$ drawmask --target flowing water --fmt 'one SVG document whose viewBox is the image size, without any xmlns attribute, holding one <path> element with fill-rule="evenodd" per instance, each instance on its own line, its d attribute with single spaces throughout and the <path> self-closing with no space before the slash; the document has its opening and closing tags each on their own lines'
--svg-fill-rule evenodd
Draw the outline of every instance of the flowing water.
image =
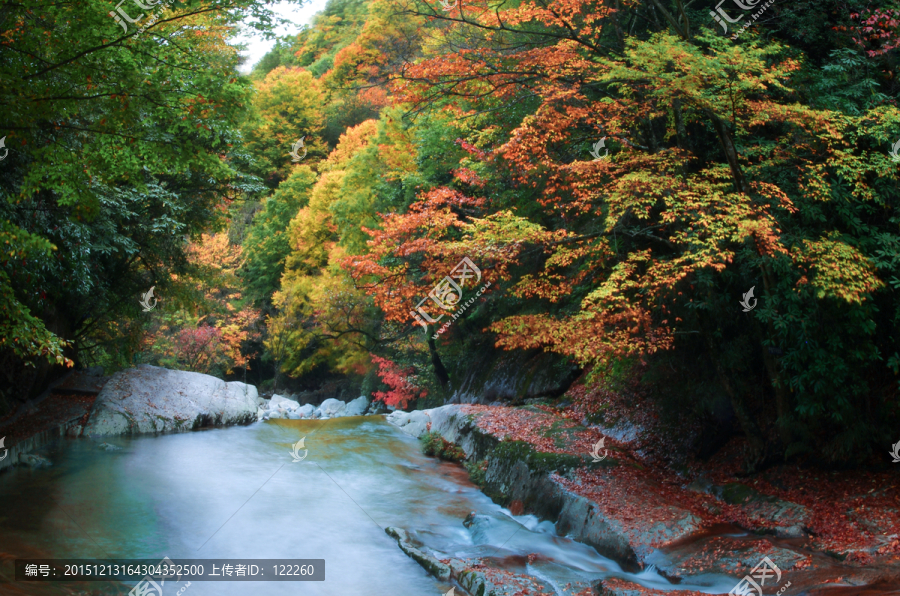
<svg viewBox="0 0 900 596">
<path fill-rule="evenodd" d="M 15 468 L 0 475 L 0 594 L 126 594 L 131 586 L 114 582 L 48 583 L 8 583 L 13 558 L 252 559 L 325 559 L 325 582 L 194 582 L 183 591 L 184 596 L 228 595 L 439 596 L 453 587 L 428 575 L 421 566 L 404 554 L 383 528 L 393 526 L 404 528 L 430 548 L 457 557 L 491 552 L 508 558 L 511 566 L 547 580 L 542 570 L 521 562 L 526 554 L 538 553 L 541 559 L 592 578 L 616 576 L 661 589 L 698 589 L 708 593 L 728 592 L 734 581 L 719 575 L 703 578 L 704 584 L 671 585 L 652 570 L 632 575 L 589 547 L 556 535 L 552 524 L 527 516 L 512 516 L 477 490 L 462 467 L 421 455 L 418 442 L 375 416 L 324 421 L 278 420 L 253 425 L 160 436 L 110 439 L 121 451 L 104 451 L 90 439 L 63 439 L 43 452 L 54 464 L 48 468 Z M 489 522 L 468 529 L 462 522 L 471 511 L 489 516 Z M 308 454 L 303 461 L 293 462 L 291 445 L 304 437 Z M 171 588 L 174 595 L 185 582 Z"/>
</svg>

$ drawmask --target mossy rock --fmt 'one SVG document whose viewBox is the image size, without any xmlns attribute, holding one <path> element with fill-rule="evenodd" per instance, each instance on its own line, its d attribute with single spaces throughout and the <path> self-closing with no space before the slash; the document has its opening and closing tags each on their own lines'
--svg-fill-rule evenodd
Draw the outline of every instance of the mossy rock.
<svg viewBox="0 0 900 596">
<path fill-rule="evenodd" d="M 457 463 L 465 459 L 465 453 L 461 448 L 447 441 L 437 432 L 425 432 L 420 438 L 422 445 L 423 452 L 425 455 L 438 457 L 443 460 Z"/>
<path fill-rule="evenodd" d="M 483 460 L 479 462 L 465 462 L 464 466 L 469 474 L 470 481 L 477 486 L 483 488 L 486 484 L 487 464 L 487 460 Z"/>
<path fill-rule="evenodd" d="M 586 415 L 586 419 L 589 424 L 594 425 L 609 426 L 612 424 L 607 424 L 607 410 L 612 408 L 612 404 L 602 404 L 596 412 Z"/>
<path fill-rule="evenodd" d="M 768 502 L 772 503 L 778 500 L 774 497 L 765 495 L 746 485 L 739 483 L 728 483 L 728 484 L 713 487 L 712 492 L 719 499 L 729 504 L 737 505 L 749 502 Z"/>
<path fill-rule="evenodd" d="M 545 453 L 537 451 L 527 443 L 522 441 L 501 441 L 492 451 L 490 456 L 508 462 L 524 461 L 531 472 L 544 473 L 556 472 L 562 474 L 585 465 L 585 461 L 581 457 L 567 454 Z"/>
</svg>

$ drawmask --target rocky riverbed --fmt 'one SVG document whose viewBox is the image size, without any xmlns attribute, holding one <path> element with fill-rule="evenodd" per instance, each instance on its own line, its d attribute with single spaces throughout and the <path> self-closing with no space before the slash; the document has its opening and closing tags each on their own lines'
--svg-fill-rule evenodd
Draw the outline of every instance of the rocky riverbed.
<svg viewBox="0 0 900 596">
<path fill-rule="evenodd" d="M 893 587 L 900 587 L 900 560 L 891 552 L 866 564 L 830 551 L 817 541 L 814 511 L 803 504 L 784 501 L 740 483 L 717 485 L 710 482 L 691 482 L 647 465 L 624 445 L 583 424 L 556 414 L 550 408 L 450 405 L 430 410 L 392 413 L 386 419 L 411 435 L 447 444 L 442 451 L 465 461 L 487 495 L 514 513 L 530 513 L 554 522 L 558 532 L 585 543 L 631 570 L 651 569 L 676 582 L 698 581 L 712 573 L 731 575 L 736 584 L 767 556 L 784 576 L 773 589 L 783 594 L 812 594 L 821 589 L 866 587 L 867 593 L 893 593 Z M 462 585 L 467 572 L 487 573 L 491 566 L 480 560 L 469 566 L 437 557 L 424 567 L 444 575 L 449 571 Z M 616 580 L 583 593 L 630 594 L 650 593 L 647 588 Z M 734 513 L 731 520 L 749 520 L 743 525 L 722 518 L 725 508 Z M 896 536 L 873 544 L 897 544 Z M 532 592 L 523 588 L 522 594 L 540 594 L 536 586 Z M 397 538 L 403 548 L 405 537 L 398 532 Z M 867 514 L 878 518 L 878 510 Z"/>
<path fill-rule="evenodd" d="M 484 596 L 536 596 L 541 594 L 618 595 L 661 594 L 680 583 L 683 593 L 725 593 L 767 558 L 778 570 L 779 580 L 762 591 L 790 596 L 839 589 L 833 594 L 891 594 L 900 584 L 897 495 L 886 491 L 891 476 L 860 473 L 830 473 L 787 467 L 744 479 L 710 467 L 675 471 L 671 465 L 661 465 L 642 441 L 640 425 L 627 420 L 608 427 L 593 426 L 568 410 L 536 405 L 522 407 L 455 405 L 413 412 L 393 411 L 385 419 L 412 437 L 420 438 L 432 453 L 467 466 L 470 477 L 494 502 L 506 508 L 507 515 L 473 513 L 463 522 L 475 543 L 494 546 L 451 552 L 427 545 L 415 524 L 386 528 L 401 550 L 441 581 L 451 581 L 469 593 Z M 103 436 L 175 433 L 212 426 L 244 425 L 259 421 L 313 421 L 379 415 L 385 408 L 363 396 L 346 402 L 328 398 L 319 405 L 303 404 L 292 395 L 258 396 L 255 387 L 197 374 L 144 366 L 120 372 L 103 384 L 90 412 L 79 421 L 69 420 L 81 410 L 66 410 L 59 433 L 42 430 L 48 441 L 55 434 L 96 437 L 99 449 L 114 452 L 120 449 Z M 553 547 L 527 547 L 546 543 L 546 537 L 512 519 L 528 514 L 615 562 L 629 578 L 611 577 L 605 572 L 579 572 L 553 565 Z M 14 463 L 39 468 L 53 465 L 34 437 L 15 436 Z M 49 419 L 43 405 L 57 407 L 61 396 L 55 394 L 15 421 L 19 428 L 50 428 L 29 418 Z M 512 561 L 503 545 L 532 554 Z M 836 491 L 841 481 L 846 489 L 841 497 Z"/>
<path fill-rule="evenodd" d="M 257 416 L 258 420 L 289 419 L 293 420 L 308 419 L 325 419 L 354 416 L 374 415 L 370 408 L 370 402 L 364 395 L 353 400 L 346 402 L 333 398 L 326 399 L 318 406 L 307 404 L 302 405 L 291 397 L 274 394 L 270 399 L 258 398 L 258 405 Z"/>
</svg>

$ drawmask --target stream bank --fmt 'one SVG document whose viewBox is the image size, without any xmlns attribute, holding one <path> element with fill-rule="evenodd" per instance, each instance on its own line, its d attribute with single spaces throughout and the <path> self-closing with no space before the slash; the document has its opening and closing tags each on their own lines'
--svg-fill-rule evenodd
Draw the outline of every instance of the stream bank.
<svg viewBox="0 0 900 596">
<path fill-rule="evenodd" d="M 92 437 L 63 437 L 39 450 L 52 465 L 38 468 L 20 466 L 4 471 L 0 488 L 0 533 L 5 538 L 0 559 L 0 593 L 27 596 L 70 596 L 96 593 L 125 595 L 132 586 L 118 583 L 13 582 L 12 561 L 17 558 L 299 558 L 326 559 L 326 582 L 289 583 L 193 582 L 189 593 L 198 596 L 344 596 L 441 595 L 467 585 L 472 594 L 528 594 L 575 594 L 608 579 L 636 582 L 649 589 L 671 590 L 676 586 L 652 570 L 632 574 L 588 546 L 557 534 L 552 525 L 527 514 L 514 514 L 488 499 L 460 466 L 422 455 L 419 442 L 377 416 L 351 416 L 312 420 L 274 419 L 251 424 L 196 431 Z M 428 574 L 409 548 L 447 560 L 450 573 Z M 723 578 L 709 578 L 704 593 L 721 593 L 729 587 Z M 306 441 L 301 461 L 294 456 L 299 440 Z M 403 551 L 392 533 L 404 539 Z"/>
<path fill-rule="evenodd" d="M 774 590 L 790 596 L 837 588 L 863 589 L 872 594 L 892 594 L 900 584 L 898 557 L 890 554 L 864 566 L 817 547 L 814 537 L 807 532 L 812 517 L 805 506 L 760 494 L 740 484 L 703 486 L 650 467 L 629 451 L 626 445 L 544 407 L 513 408 L 500 406 L 450 405 L 420 412 L 391 414 L 387 419 L 414 437 L 434 433 L 447 443 L 446 453 L 460 452 L 486 494 L 513 513 L 529 513 L 553 522 L 558 533 L 589 545 L 632 572 L 651 569 L 676 582 L 696 581 L 713 572 L 732 576 L 735 585 L 765 557 L 773 561 L 784 576 Z M 616 582 L 617 589 L 607 582 L 591 586 L 595 593 L 638 594 L 647 589 Z M 723 523 L 721 511 L 733 507 L 763 524 Z M 594 448 L 602 438 L 606 447 Z"/>
<path fill-rule="evenodd" d="M 815 495 L 806 500 L 784 498 L 789 492 L 776 493 L 767 482 L 788 483 L 787 474 L 811 473 L 787 468 L 760 478 L 735 481 L 712 471 L 679 475 L 660 467 L 634 446 L 635 427 L 595 429 L 569 412 L 540 405 L 522 407 L 450 405 L 430 410 L 392 413 L 387 419 L 412 438 L 428 435 L 447 459 L 464 460 L 472 477 L 496 506 L 471 508 L 447 494 L 455 521 L 443 521 L 439 532 L 415 518 L 395 518 L 394 523 L 378 524 L 390 542 L 441 582 L 451 582 L 477 596 L 596 595 L 636 596 L 670 592 L 677 586 L 681 594 L 726 593 L 767 556 L 785 576 L 765 594 L 892 594 L 900 587 L 893 514 L 885 478 L 869 478 L 879 489 L 864 490 L 859 479 L 848 478 L 847 488 L 860 495 L 816 505 Z M 328 400 L 316 409 L 282 397 L 248 399 L 250 389 L 233 394 L 222 381 L 208 383 L 207 398 L 195 394 L 175 410 L 164 406 L 170 400 L 181 400 L 184 390 L 179 383 L 142 387 L 139 380 L 149 367 L 129 371 L 135 378 L 105 386 L 92 411 L 98 416 L 125 404 L 134 424 L 114 425 L 119 438 L 130 444 L 132 434 L 178 432 L 206 426 L 268 420 L 262 424 L 313 429 L 327 418 L 347 417 L 333 429 L 363 428 L 372 433 L 384 424 L 359 426 L 370 405 L 364 396 L 348 402 Z M 64 414 L 56 423 L 12 447 L 40 449 L 55 465 L 62 437 L 77 437 L 88 422 L 86 413 L 102 383 L 78 384 L 74 393 L 51 394 L 27 420 L 16 421 L 27 428 L 52 421 L 45 415 L 51 410 Z M 844 538 L 843 550 L 832 549 L 840 534 L 827 532 L 834 517 L 822 517 L 828 508 L 847 507 L 846 519 L 869 534 Z M 347 442 L 342 457 L 361 439 L 348 430 L 337 435 Z M 436 462 L 442 470 L 463 478 L 467 473 L 457 466 Z M 401 464 L 396 470 L 416 475 L 423 466 Z M 238 404 L 229 417 L 216 416 L 230 404 Z M 103 451 L 120 451 L 103 442 Z M 176 415 L 191 407 L 192 416 Z M 571 538 L 585 545 L 581 552 Z"/>
</svg>

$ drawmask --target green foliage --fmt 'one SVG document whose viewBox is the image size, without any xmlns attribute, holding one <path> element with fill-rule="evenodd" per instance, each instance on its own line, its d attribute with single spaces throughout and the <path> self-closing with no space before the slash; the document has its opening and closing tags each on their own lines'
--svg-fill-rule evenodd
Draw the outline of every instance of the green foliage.
<svg viewBox="0 0 900 596">
<path fill-rule="evenodd" d="M 420 437 L 423 453 L 429 456 L 435 456 L 443 460 L 454 462 L 459 462 L 465 459 L 465 454 L 463 450 L 457 446 L 443 439 L 439 432 L 427 432 Z"/>
<path fill-rule="evenodd" d="M 867 110 L 885 102 L 889 98 L 886 94 L 879 91 L 881 87 L 875 77 L 874 63 L 858 51 L 845 48 L 831 51 L 828 62 L 819 69 L 812 69 L 808 74 L 810 79 L 808 93 L 810 106 L 817 109 L 837 111 L 853 116 L 860 116 Z"/>
<path fill-rule="evenodd" d="M 250 91 L 247 81 L 236 75 L 237 53 L 225 43 L 225 31 L 243 16 L 256 17 L 262 28 L 271 18 L 262 1 L 242 0 L 200 11 L 196 2 L 179 3 L 151 26 L 149 13 L 140 24 L 148 27 L 139 36 L 135 24 L 125 33 L 109 14 L 110 4 L 96 0 L 58 4 L 26 0 L 3 8 L 4 41 L 0 46 L 2 132 L 9 154 L 0 165 L 0 218 L 4 237 L 16 238 L 19 254 L 0 262 L 0 300 L 5 311 L 2 334 L 5 343 L 19 358 L 46 357 L 52 362 L 63 362 L 62 347 L 72 341 L 73 355 L 81 361 L 106 360 L 111 353 L 127 361 L 140 337 L 138 298 L 153 285 L 166 300 L 179 282 L 173 282 L 170 274 L 188 275 L 184 254 L 188 239 L 218 225 L 222 200 L 259 187 L 233 166 L 241 157 L 230 149 L 239 143 L 238 123 L 244 118 Z"/>
<path fill-rule="evenodd" d="M 484 489 L 486 482 L 488 463 L 486 459 L 479 462 L 473 461 L 466 461 L 463 464 L 469 475 L 470 481 L 477 486 Z"/>
<path fill-rule="evenodd" d="M 49 331 L 41 320 L 32 315 L 30 309 L 18 299 L 12 290 L 12 282 L 5 268 L 0 270 L 0 314 L 0 349 L 11 350 L 16 356 L 25 360 L 26 365 L 34 366 L 30 359 L 34 357 L 43 357 L 52 362 L 71 365 L 71 360 L 64 355 L 65 341 Z M 56 247 L 40 236 L 28 233 L 6 221 L 1 221 L 0 226 L 0 243 L 3 247 L 2 262 L 7 266 L 12 259 L 31 259 L 49 256 Z"/>
<path fill-rule="evenodd" d="M 254 158 L 254 172 L 263 177 L 272 189 L 289 176 L 294 163 L 290 153 L 294 144 L 302 138 L 306 153 L 304 158 L 308 164 L 324 154 L 320 136 L 323 124 L 322 107 L 324 100 L 319 83 L 310 72 L 299 68 L 277 67 L 257 83 L 257 94 L 254 98 L 252 116 L 245 125 L 245 148 Z M 299 155 L 304 156 L 303 149 L 299 149 Z"/>
<path fill-rule="evenodd" d="M 296 166 L 288 178 L 277 188 L 273 194 L 264 200 L 262 210 L 257 213 L 244 245 L 246 260 L 242 274 L 251 295 L 254 299 L 266 301 L 278 287 L 279 281 L 284 270 L 285 261 L 291 251 L 288 228 L 290 221 L 296 216 L 299 210 L 308 204 L 310 191 L 316 180 L 315 173 L 306 165 Z"/>
<path fill-rule="evenodd" d="M 254 65 L 250 75 L 252 80 L 257 81 L 261 81 L 272 71 L 279 67 L 293 67 L 298 66 L 296 59 L 294 55 L 293 44 L 294 38 L 290 36 L 278 39 L 272 49 L 263 56 L 258 63 Z"/>
</svg>

